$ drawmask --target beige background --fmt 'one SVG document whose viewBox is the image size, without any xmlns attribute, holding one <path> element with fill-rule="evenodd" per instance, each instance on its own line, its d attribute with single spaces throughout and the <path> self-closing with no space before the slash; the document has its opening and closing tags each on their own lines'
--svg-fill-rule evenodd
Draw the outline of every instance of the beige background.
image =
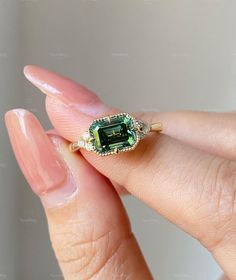
<svg viewBox="0 0 236 280">
<path fill-rule="evenodd" d="M 86 85 L 95 91 L 106 101 L 125 110 L 162 110 L 183 109 L 234 110 L 236 102 L 236 1 L 230 0 L 82 0 L 0 0 L 0 106 L 1 120 L 6 110 L 16 107 L 23 107 L 33 111 L 47 128 L 49 126 L 43 105 L 43 96 L 25 80 L 22 74 L 22 67 L 26 64 L 37 64 L 65 74 Z M 50 247 L 43 212 L 39 202 L 30 191 L 17 167 L 8 142 L 3 122 L 1 121 L 0 167 L 0 279 L 21 280 L 62 279 Z M 132 221 L 134 230 L 153 273 L 156 279 L 167 280 L 178 279 L 205 280 L 216 279 L 221 273 L 217 265 L 205 249 L 194 240 L 133 198 L 128 198 L 125 202 Z"/>
</svg>

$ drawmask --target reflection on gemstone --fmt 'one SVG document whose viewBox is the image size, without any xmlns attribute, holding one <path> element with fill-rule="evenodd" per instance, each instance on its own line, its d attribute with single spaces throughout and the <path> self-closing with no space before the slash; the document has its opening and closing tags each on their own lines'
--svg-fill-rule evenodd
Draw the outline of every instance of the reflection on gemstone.
<svg viewBox="0 0 236 280">
<path fill-rule="evenodd" d="M 130 115 L 126 114 L 118 114 L 120 115 L 115 115 L 104 118 L 98 119 L 93 122 L 89 129 L 90 133 L 94 140 L 93 141 L 94 150 L 101 155 L 105 155 L 122 151 L 131 150 L 137 143 L 139 139 L 134 128 L 134 120 Z"/>
</svg>

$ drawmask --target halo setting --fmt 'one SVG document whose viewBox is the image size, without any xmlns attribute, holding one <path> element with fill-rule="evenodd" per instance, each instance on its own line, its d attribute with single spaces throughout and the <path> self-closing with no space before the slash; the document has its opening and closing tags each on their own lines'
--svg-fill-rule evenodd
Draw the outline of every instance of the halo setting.
<svg viewBox="0 0 236 280">
<path fill-rule="evenodd" d="M 137 120 L 130 115 L 126 113 L 119 113 L 121 114 L 111 115 L 96 119 L 92 122 L 87 132 L 82 135 L 79 140 L 75 142 L 70 144 L 70 150 L 73 152 L 81 148 L 84 148 L 89 151 L 92 151 L 101 156 L 105 156 L 113 154 L 117 154 L 121 152 L 126 152 L 134 149 L 142 138 L 152 130 L 152 126 L 142 121 Z M 161 130 L 161 125 L 159 122 L 159 127 L 158 131 Z"/>
</svg>

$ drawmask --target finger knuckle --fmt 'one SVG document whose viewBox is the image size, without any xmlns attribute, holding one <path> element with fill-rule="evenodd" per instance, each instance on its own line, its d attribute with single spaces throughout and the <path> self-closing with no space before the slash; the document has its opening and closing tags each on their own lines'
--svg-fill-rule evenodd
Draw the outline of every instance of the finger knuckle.
<svg viewBox="0 0 236 280">
<path fill-rule="evenodd" d="M 230 239 L 235 234 L 236 230 L 236 162 L 227 160 L 223 160 L 214 165 L 215 171 L 213 177 L 211 178 L 211 182 L 208 186 L 207 194 L 206 198 L 207 198 L 209 218 L 206 220 L 210 220 L 211 224 L 213 228 L 213 233 L 211 237 L 209 233 L 210 239 L 206 238 L 207 244 L 208 249 L 213 250 L 218 246 L 223 243 Z"/>
<path fill-rule="evenodd" d="M 78 224 L 68 226 L 70 227 L 66 229 L 64 227 L 57 231 L 52 241 L 56 256 L 64 274 L 68 276 L 68 279 L 91 279 L 103 271 L 103 270 L 110 262 L 114 258 L 119 257 L 119 251 L 122 245 L 127 239 L 131 238 L 132 234 L 128 233 L 120 236 L 120 230 L 118 229 L 106 230 L 102 232 L 97 232 L 97 229 L 93 225 L 89 224 L 86 231 L 80 232 Z"/>
</svg>

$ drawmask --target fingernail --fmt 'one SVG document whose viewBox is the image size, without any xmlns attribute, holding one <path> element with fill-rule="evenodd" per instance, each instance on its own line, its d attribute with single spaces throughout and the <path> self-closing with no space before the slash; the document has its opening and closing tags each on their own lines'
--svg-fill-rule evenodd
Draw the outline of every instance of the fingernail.
<svg viewBox="0 0 236 280">
<path fill-rule="evenodd" d="M 75 181 L 74 177 L 73 162 L 71 159 L 71 155 L 72 155 L 69 151 L 68 146 L 68 142 L 67 142 L 62 138 L 58 135 L 56 134 L 52 131 L 51 130 L 48 134 L 48 136 L 53 144 L 54 148 L 55 148 L 67 167 L 67 179 L 60 188 L 57 188 L 47 193 L 46 193 L 40 197 L 41 199 L 42 204 L 47 208 L 53 208 L 64 205 L 69 201 L 74 198 L 77 193 L 78 189 L 78 187 Z"/>
<path fill-rule="evenodd" d="M 12 146 L 17 160 L 21 169 L 33 191 L 38 195 L 41 196 L 63 186 L 67 180 L 68 174 L 66 167 L 49 138 L 34 115 L 29 112 L 22 109 L 16 109 L 18 110 L 13 110 L 6 113 L 5 120 Z"/>
<path fill-rule="evenodd" d="M 67 104 L 67 105 L 88 115 L 95 116 L 100 116 L 110 109 L 95 95 L 95 94 L 83 86 L 67 78 L 39 67 L 29 65 L 24 68 L 24 73 L 27 79 L 40 90 L 47 95 L 60 99 L 63 102 Z"/>
</svg>

